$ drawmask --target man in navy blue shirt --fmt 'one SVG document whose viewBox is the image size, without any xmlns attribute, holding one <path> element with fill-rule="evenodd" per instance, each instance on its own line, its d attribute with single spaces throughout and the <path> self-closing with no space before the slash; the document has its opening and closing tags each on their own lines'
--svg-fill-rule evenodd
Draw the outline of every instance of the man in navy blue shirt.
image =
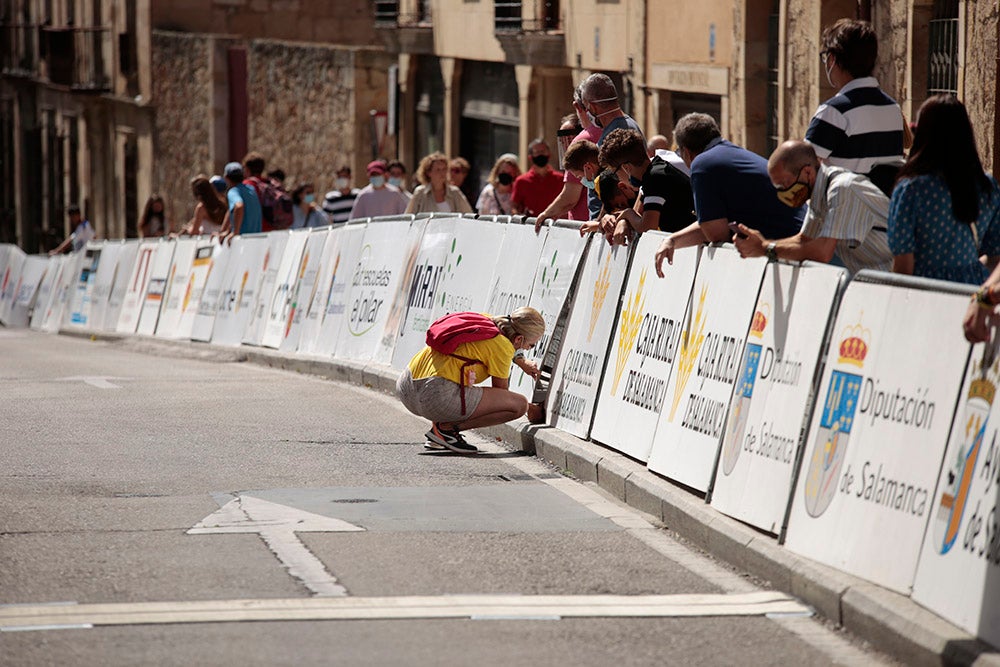
<svg viewBox="0 0 1000 667">
<path fill-rule="evenodd" d="M 784 238 L 798 233 L 805 215 L 805 207 L 791 208 L 781 203 L 776 195 L 767 170 L 767 159 L 722 139 L 718 124 L 711 116 L 701 113 L 690 113 L 678 120 L 673 133 L 679 154 L 691 170 L 691 183 L 697 221 L 682 230 L 673 233 L 662 242 L 655 259 L 657 274 L 663 278 L 662 265 L 664 258 L 671 264 L 675 249 L 699 245 L 708 242 L 725 242 L 732 238 L 731 223 L 741 223 L 762 233 L 767 238 Z"/>
</svg>

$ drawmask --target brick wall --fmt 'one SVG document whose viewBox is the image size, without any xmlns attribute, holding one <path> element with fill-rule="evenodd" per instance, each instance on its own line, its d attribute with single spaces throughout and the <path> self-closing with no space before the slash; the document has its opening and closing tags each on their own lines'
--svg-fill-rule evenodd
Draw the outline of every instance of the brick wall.
<svg viewBox="0 0 1000 667">
<path fill-rule="evenodd" d="M 210 39 L 206 37 L 176 33 L 155 32 L 152 39 L 152 69 L 153 101 L 155 111 L 153 153 L 152 188 L 166 199 L 168 213 L 176 228 L 188 221 L 193 213 L 194 205 L 189 182 L 199 172 L 212 173 L 212 153 L 210 145 L 210 127 L 213 115 L 211 106 Z"/>
</svg>

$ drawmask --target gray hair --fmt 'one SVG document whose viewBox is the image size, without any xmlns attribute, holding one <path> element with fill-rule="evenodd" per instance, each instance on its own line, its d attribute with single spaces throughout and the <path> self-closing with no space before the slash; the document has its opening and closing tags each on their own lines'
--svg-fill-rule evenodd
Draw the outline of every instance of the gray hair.
<svg viewBox="0 0 1000 667">
<path fill-rule="evenodd" d="M 678 147 L 686 149 L 696 155 L 704 151 L 707 145 L 716 138 L 721 137 L 721 131 L 714 118 L 707 114 L 694 112 L 685 115 L 678 120 L 674 130 L 674 139 Z"/>
<path fill-rule="evenodd" d="M 600 73 L 593 73 L 580 85 L 580 91 L 583 101 L 588 102 L 592 102 L 596 100 L 612 99 L 616 99 L 618 95 L 614 84 L 611 79 L 607 75 Z"/>
</svg>

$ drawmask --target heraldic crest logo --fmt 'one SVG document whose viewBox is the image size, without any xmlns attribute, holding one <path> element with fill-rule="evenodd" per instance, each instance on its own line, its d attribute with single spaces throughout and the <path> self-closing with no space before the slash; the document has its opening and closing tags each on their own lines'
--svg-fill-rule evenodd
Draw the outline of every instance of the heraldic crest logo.
<svg viewBox="0 0 1000 667">
<path fill-rule="evenodd" d="M 826 511 L 836 494 L 838 478 L 846 456 L 846 452 L 863 379 L 862 375 L 841 369 L 846 366 L 862 369 L 871 344 L 871 332 L 862 326 L 860 317 L 857 325 L 845 327 L 839 346 L 837 363 L 832 371 L 826 394 L 821 407 L 821 419 L 814 443 L 804 487 L 806 510 L 811 517 L 819 517 Z"/>
<path fill-rule="evenodd" d="M 769 322 L 770 305 L 762 301 L 753 316 L 745 351 L 743 368 L 736 387 L 736 398 L 730 414 L 728 427 L 723 445 L 722 468 L 725 475 L 731 474 L 734 470 L 741 451 L 750 405 L 763 348 L 762 339 Z"/>
</svg>

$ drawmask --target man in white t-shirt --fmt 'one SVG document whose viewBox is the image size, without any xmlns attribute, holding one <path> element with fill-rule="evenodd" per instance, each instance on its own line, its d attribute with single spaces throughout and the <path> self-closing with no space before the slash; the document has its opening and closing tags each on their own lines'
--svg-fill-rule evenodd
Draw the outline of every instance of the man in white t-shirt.
<svg viewBox="0 0 1000 667">
<path fill-rule="evenodd" d="M 80 209 L 77 205 L 72 205 L 67 208 L 67 212 L 71 226 L 73 230 L 70 235 L 58 246 L 49 252 L 50 255 L 56 255 L 65 252 L 68 247 L 72 246 L 72 251 L 75 252 L 83 248 L 87 242 L 95 238 L 97 233 L 88 221 L 82 218 Z"/>
<path fill-rule="evenodd" d="M 381 160 L 374 160 L 367 165 L 369 184 L 362 189 L 356 198 L 350 214 L 350 219 L 396 215 L 404 213 L 409 202 L 408 198 L 396 187 L 387 183 L 386 175 L 388 170 L 385 162 Z"/>
</svg>

